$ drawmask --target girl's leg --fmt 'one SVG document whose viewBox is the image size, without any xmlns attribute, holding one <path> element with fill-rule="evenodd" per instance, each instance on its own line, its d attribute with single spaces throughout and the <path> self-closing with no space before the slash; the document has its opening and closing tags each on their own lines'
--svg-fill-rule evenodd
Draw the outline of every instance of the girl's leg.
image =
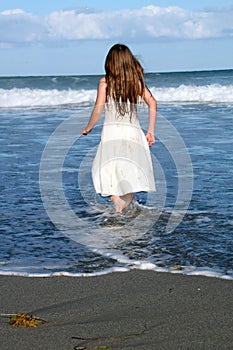
<svg viewBox="0 0 233 350">
<path fill-rule="evenodd" d="M 111 201 L 112 200 L 115 205 L 116 214 L 117 213 L 122 213 L 123 211 L 130 203 L 132 201 L 133 195 L 132 193 L 129 193 L 122 196 L 116 196 L 114 195 L 110 196 Z"/>
<path fill-rule="evenodd" d="M 115 209 L 116 213 L 122 213 L 122 212 L 125 208 L 126 207 L 126 203 L 122 198 L 118 196 L 113 195 L 111 196 L 110 197 L 110 198 L 113 202 L 115 206 Z"/>
<path fill-rule="evenodd" d="M 133 198 L 133 193 L 128 193 L 120 197 L 126 202 L 126 205 L 129 205 L 131 202 Z"/>
</svg>

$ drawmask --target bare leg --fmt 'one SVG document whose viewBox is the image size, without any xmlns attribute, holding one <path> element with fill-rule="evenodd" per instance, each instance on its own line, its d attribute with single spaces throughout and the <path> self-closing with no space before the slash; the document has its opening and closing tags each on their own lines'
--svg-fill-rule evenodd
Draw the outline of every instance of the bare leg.
<svg viewBox="0 0 233 350">
<path fill-rule="evenodd" d="M 110 196 L 110 198 L 113 202 L 115 206 L 116 213 L 122 213 L 124 209 L 125 209 L 127 205 L 129 205 L 132 200 L 133 196 L 133 194 L 131 193 L 129 193 L 122 196 L 116 196 L 114 195 Z"/>
<path fill-rule="evenodd" d="M 114 196 L 110 196 L 110 198 L 113 202 L 115 206 L 115 209 L 116 213 L 122 213 L 122 212 L 125 208 L 126 207 L 126 203 L 121 197 L 117 196 L 112 195 Z"/>
<path fill-rule="evenodd" d="M 120 197 L 126 202 L 126 205 L 129 205 L 131 202 L 133 198 L 133 193 L 128 193 Z"/>
</svg>

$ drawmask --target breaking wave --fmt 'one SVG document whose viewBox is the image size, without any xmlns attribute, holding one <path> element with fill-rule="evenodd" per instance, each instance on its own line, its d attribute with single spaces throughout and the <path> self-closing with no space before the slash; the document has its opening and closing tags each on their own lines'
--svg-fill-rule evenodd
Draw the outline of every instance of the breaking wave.
<svg viewBox="0 0 233 350">
<path fill-rule="evenodd" d="M 43 89 L 17 88 L 11 89 L 0 89 L 0 108 L 31 107 L 42 107 L 88 103 L 92 103 L 95 101 L 97 90 L 93 89 L 88 90 L 86 89 L 76 90 L 70 89 L 66 90 L 50 89 L 47 90 Z M 210 85 L 201 86 L 185 85 L 181 85 L 177 87 L 167 87 L 159 88 L 152 86 L 150 89 L 159 103 L 228 103 L 233 104 L 233 85 L 210 84 Z"/>
</svg>

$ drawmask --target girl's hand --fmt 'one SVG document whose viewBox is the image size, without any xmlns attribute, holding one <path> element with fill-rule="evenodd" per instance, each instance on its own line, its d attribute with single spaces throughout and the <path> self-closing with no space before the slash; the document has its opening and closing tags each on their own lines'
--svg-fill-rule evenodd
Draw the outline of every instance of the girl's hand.
<svg viewBox="0 0 233 350">
<path fill-rule="evenodd" d="M 85 127 L 83 127 L 81 134 L 82 136 L 86 136 L 87 134 L 91 132 L 91 130 L 88 130 L 86 125 Z"/>
<path fill-rule="evenodd" d="M 154 134 L 153 134 L 149 132 L 147 132 L 146 137 L 149 147 L 150 147 L 155 143 L 155 139 Z"/>
</svg>

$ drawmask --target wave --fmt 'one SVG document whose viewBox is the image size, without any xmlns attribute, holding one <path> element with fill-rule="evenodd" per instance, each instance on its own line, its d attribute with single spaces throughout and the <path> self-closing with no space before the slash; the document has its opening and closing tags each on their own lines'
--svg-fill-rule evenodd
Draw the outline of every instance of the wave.
<svg viewBox="0 0 233 350">
<path fill-rule="evenodd" d="M 59 90 L 55 89 L 47 90 L 40 89 L 20 88 L 14 88 L 8 90 L 4 89 L 0 89 L 0 108 L 26 107 L 54 106 L 85 103 L 88 102 L 94 102 L 96 97 L 96 90 L 84 90 L 86 89 L 78 90 Z"/>
<path fill-rule="evenodd" d="M 95 101 L 97 91 L 94 89 L 88 90 L 84 89 L 78 90 L 74 90 L 70 89 L 66 90 L 49 89 L 47 90 L 41 89 L 19 88 L 14 88 L 12 89 L 0 89 L 0 108 L 28 107 L 53 106 L 67 105 L 71 104 L 92 103 Z M 210 84 L 210 85 L 201 86 L 185 85 L 181 85 L 177 87 L 163 87 L 157 88 L 153 86 L 149 88 L 159 103 L 233 103 L 233 85 Z"/>
<path fill-rule="evenodd" d="M 222 279 L 227 280 L 233 280 L 233 275 L 228 275 L 223 272 L 218 271 L 210 268 L 199 268 L 192 266 L 185 267 L 181 267 L 181 270 L 177 269 L 176 266 L 169 268 L 165 268 L 159 267 L 152 263 L 135 261 L 135 262 L 131 261 L 131 266 L 121 267 L 107 268 L 103 270 L 97 272 L 89 273 L 75 273 L 63 271 L 51 272 L 25 272 L 23 268 L 21 272 L 19 267 L 18 269 L 8 271 L 0 270 L 0 276 L 10 276 L 33 277 L 57 277 L 61 276 L 72 277 L 85 277 L 106 275 L 107 274 L 117 272 L 127 272 L 131 270 L 144 270 L 158 272 L 188 275 L 189 276 L 202 276 Z"/>
<path fill-rule="evenodd" d="M 199 86 L 185 85 L 181 85 L 178 87 L 158 88 L 152 87 L 151 91 L 159 102 L 172 103 L 229 103 L 233 103 L 233 85 L 209 84 L 211 85 Z"/>
</svg>

